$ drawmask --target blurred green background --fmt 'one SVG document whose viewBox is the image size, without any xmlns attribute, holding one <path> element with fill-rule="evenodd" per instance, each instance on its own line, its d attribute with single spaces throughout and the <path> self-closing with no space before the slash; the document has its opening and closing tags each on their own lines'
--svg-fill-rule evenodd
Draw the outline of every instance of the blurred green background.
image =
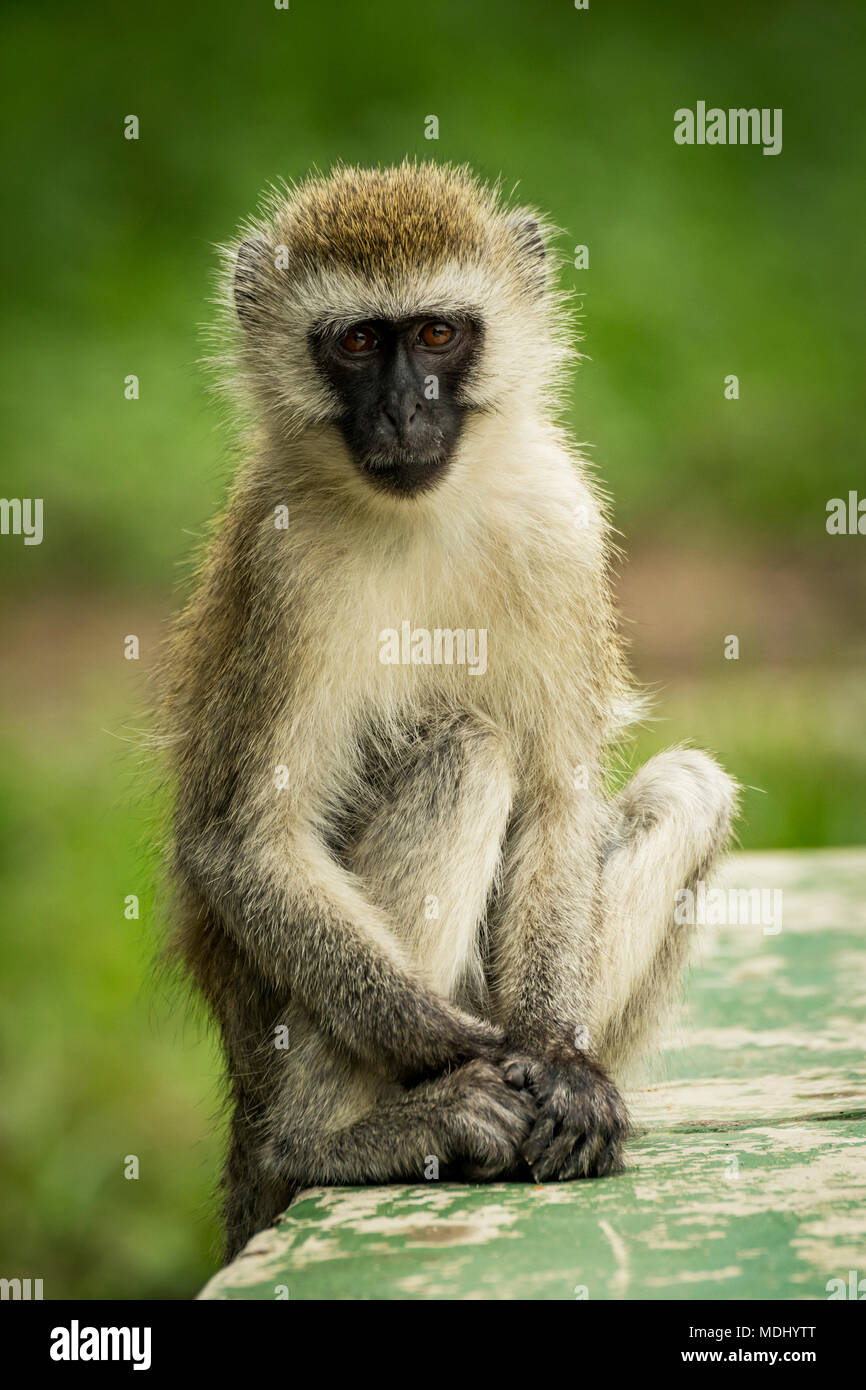
<svg viewBox="0 0 866 1390">
<path fill-rule="evenodd" d="M 864 537 L 826 534 L 826 500 L 866 486 L 860 435 L 864 320 L 859 295 L 864 217 L 863 9 L 855 4 L 603 5 L 577 12 L 570 1 L 330 1 L 174 3 L 4 6 L 0 61 L 4 99 L 3 495 L 45 498 L 45 542 L 36 548 L 2 536 L 2 935 L 4 1098 L 0 1120 L 0 1275 L 43 1277 L 46 1296 L 189 1297 L 211 1269 L 217 1248 L 211 1196 L 219 1164 L 217 1061 L 208 1033 L 151 979 L 162 792 L 137 741 L 156 641 L 203 525 L 219 504 L 231 464 L 230 439 L 198 365 L 216 242 L 229 235 L 269 180 L 343 160 L 386 163 L 408 154 L 468 162 L 545 209 L 563 230 L 564 278 L 583 304 L 586 360 L 574 380 L 571 418 L 611 492 L 626 551 L 620 597 L 638 675 L 657 690 L 657 721 L 639 735 L 632 760 L 682 737 L 712 748 L 748 788 L 740 834 L 747 848 L 866 843 L 866 750 L 864 746 Z M 676 147 L 672 112 L 697 103 L 784 108 L 784 152 L 772 159 L 755 147 Z M 141 661 L 123 660 L 123 638 L 140 635 Z M 740 661 L 723 660 L 726 635 L 740 636 Z M 589 269 L 570 266 L 575 244 L 589 245 Z M 123 139 L 123 118 L 139 115 L 140 140 Z M 140 376 L 141 399 L 124 400 L 126 374 Z M 139 1155 L 140 1180 L 123 1179 L 125 1155 Z M 124 919 L 127 894 L 141 895 L 140 920 Z M 426 115 L 440 117 L 439 142 L 423 139 Z M 724 400 L 727 374 L 740 376 L 740 400 Z"/>
</svg>

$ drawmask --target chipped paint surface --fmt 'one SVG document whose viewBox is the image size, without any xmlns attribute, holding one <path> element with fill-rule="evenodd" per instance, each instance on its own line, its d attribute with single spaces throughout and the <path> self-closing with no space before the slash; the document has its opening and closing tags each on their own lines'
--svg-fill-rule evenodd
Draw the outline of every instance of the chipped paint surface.
<svg viewBox="0 0 866 1390">
<path fill-rule="evenodd" d="M 629 1095 L 638 1130 L 624 1175 L 600 1182 L 558 1185 L 500 1184 L 485 1187 L 427 1184 L 356 1189 L 313 1189 L 300 1194 L 275 1229 L 257 1235 L 235 1261 L 213 1278 L 199 1297 L 218 1299 L 350 1299 L 657 1299 L 826 1298 L 826 1282 L 866 1268 L 866 852 L 738 855 L 725 876 L 728 886 L 782 888 L 784 896 L 783 928 L 768 936 L 759 927 L 716 927 L 692 975 L 684 1019 L 663 1053 L 655 1078 Z"/>
</svg>

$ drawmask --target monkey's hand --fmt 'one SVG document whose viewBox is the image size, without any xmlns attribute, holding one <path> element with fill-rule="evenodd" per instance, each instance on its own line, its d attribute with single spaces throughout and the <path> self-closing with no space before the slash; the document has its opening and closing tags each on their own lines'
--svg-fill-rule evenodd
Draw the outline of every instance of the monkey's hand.
<svg viewBox="0 0 866 1390">
<path fill-rule="evenodd" d="M 507 1076 L 511 1068 L 481 1060 L 472 1060 L 434 1084 L 448 1093 L 442 1113 L 445 1132 L 443 1138 L 447 1161 L 465 1179 L 476 1182 L 485 1182 L 520 1173 L 526 1176 L 526 1166 L 520 1152 L 530 1133 L 537 1111 L 533 1096 L 516 1075 Z"/>
<path fill-rule="evenodd" d="M 622 1170 L 622 1145 L 628 1136 L 629 1122 L 625 1104 L 605 1072 L 585 1054 L 563 1042 L 554 1041 L 539 1055 L 513 1061 L 507 1069 L 515 1084 L 524 1083 L 533 1094 L 538 1106 L 538 1116 L 527 1142 L 523 1145 L 522 1154 L 537 1181 L 560 1180 L 603 1176 Z"/>
</svg>

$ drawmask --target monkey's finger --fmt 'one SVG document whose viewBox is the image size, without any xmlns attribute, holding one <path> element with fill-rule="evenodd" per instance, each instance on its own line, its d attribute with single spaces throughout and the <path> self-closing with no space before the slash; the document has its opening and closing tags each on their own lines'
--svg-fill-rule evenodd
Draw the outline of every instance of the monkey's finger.
<svg viewBox="0 0 866 1390">
<path fill-rule="evenodd" d="M 557 1152 L 558 1141 L 553 1144 L 531 1165 L 533 1176 L 537 1182 L 557 1180 L 563 1177 L 563 1164 L 562 1151 Z"/>
<path fill-rule="evenodd" d="M 586 1135 L 580 1131 L 569 1130 L 561 1133 L 555 1137 L 542 1158 L 545 1169 L 553 1177 L 561 1178 L 566 1167 L 571 1160 L 576 1147 L 580 1147 L 586 1141 Z"/>
<path fill-rule="evenodd" d="M 596 1169 L 598 1176 L 607 1176 L 623 1171 L 622 1145 L 618 1136 L 614 1136 L 606 1143 L 598 1160 Z"/>
<path fill-rule="evenodd" d="M 517 1062 L 522 1072 L 523 1078 L 523 1088 L 532 1092 L 540 1103 L 546 1102 L 549 1097 L 550 1091 L 547 1075 L 544 1068 L 532 1057 L 521 1054 L 516 1055 L 510 1054 L 504 1060 L 504 1065 L 509 1066 Z"/>
<path fill-rule="evenodd" d="M 602 1177 L 619 1171 L 621 1166 L 619 1138 L 605 1133 L 595 1133 L 588 1138 L 584 1137 L 585 1142 L 576 1144 L 571 1154 L 563 1164 L 559 1177 L 565 1181 L 580 1178 Z"/>
<path fill-rule="evenodd" d="M 561 1168 L 557 1178 L 562 1181 L 570 1181 L 583 1178 L 588 1176 L 581 1146 L 579 1145 L 573 1149 L 571 1154 Z"/>
<path fill-rule="evenodd" d="M 558 1117 L 545 1110 L 537 1120 L 529 1138 L 521 1150 L 522 1155 L 533 1170 L 535 1164 L 548 1149 L 555 1135 Z"/>
<path fill-rule="evenodd" d="M 581 1135 L 569 1158 L 563 1165 L 562 1176 L 589 1178 L 600 1176 L 598 1163 L 605 1146 L 605 1136 L 596 1131 Z"/>
<path fill-rule="evenodd" d="M 503 1063 L 503 1077 L 508 1085 L 520 1090 L 527 1089 L 529 1085 L 529 1077 L 530 1065 L 527 1059 L 519 1057 L 505 1059 Z"/>
</svg>

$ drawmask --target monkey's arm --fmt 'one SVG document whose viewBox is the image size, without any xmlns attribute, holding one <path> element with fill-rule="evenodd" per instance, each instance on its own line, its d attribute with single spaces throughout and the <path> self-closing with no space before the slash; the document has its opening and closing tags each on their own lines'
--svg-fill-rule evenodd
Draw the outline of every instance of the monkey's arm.
<svg viewBox="0 0 866 1390">
<path fill-rule="evenodd" d="M 578 808 L 565 791 L 550 785 L 534 804 L 524 805 L 515 823 L 509 846 L 504 898 L 492 932 L 492 975 L 495 982 L 494 1017 L 505 1028 L 510 1047 L 527 1054 L 526 1079 L 540 1106 L 540 1115 L 523 1153 L 537 1178 L 588 1176 L 615 1170 L 627 1128 L 626 1110 L 613 1084 L 591 1058 L 593 1025 L 598 1012 L 596 997 L 605 984 L 598 977 L 599 930 L 600 830 L 602 803 L 587 792 L 578 796 Z"/>
<path fill-rule="evenodd" d="M 270 988 L 298 999 L 325 1032 L 352 1053 L 407 1080 L 438 1073 L 450 1065 L 474 1057 L 493 1059 L 502 1055 L 502 1031 L 455 1008 L 426 987 L 416 973 L 384 914 L 367 901 L 356 881 L 338 865 L 313 832 L 300 830 L 279 839 L 259 829 L 255 835 L 229 837 L 224 830 L 187 839 L 182 871 Z"/>
</svg>

